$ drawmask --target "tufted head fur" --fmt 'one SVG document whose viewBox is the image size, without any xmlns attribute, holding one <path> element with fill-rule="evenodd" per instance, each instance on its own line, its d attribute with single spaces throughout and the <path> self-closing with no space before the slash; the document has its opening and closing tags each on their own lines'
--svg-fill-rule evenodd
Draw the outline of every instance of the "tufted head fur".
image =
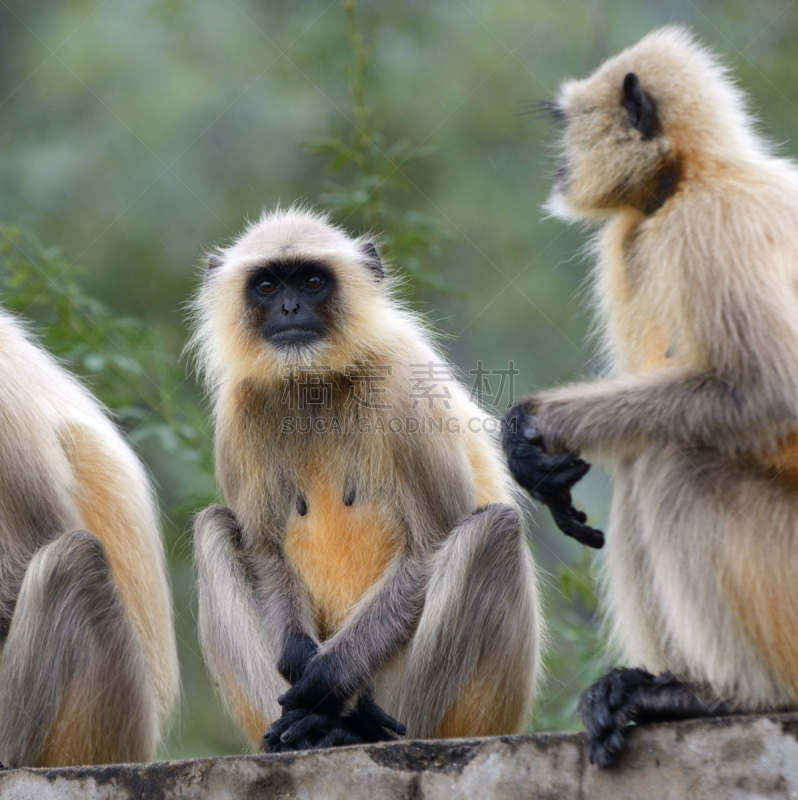
<svg viewBox="0 0 798 800">
<path fill-rule="evenodd" d="M 418 337 L 418 321 L 395 300 L 392 281 L 386 277 L 378 251 L 370 238 L 351 238 L 322 215 L 301 207 L 265 213 L 236 239 L 230 247 L 218 250 L 208 256 L 206 277 L 194 303 L 195 333 L 190 346 L 196 349 L 198 364 L 210 388 L 247 378 L 267 383 L 279 379 L 289 366 L 327 366 L 334 372 L 370 359 L 373 363 L 393 363 L 395 343 Z M 263 336 L 260 322 L 247 297 L 247 288 L 253 274 L 269 265 L 309 264 L 320 264 L 331 273 L 334 290 L 324 309 L 325 332 L 319 340 L 304 344 L 277 346 Z"/>
<path fill-rule="evenodd" d="M 604 218 L 621 209 L 635 208 L 647 215 L 654 213 L 676 192 L 684 179 L 706 174 L 725 162 L 755 159 L 766 154 L 766 149 L 753 130 L 743 94 L 736 88 L 717 58 L 680 27 L 667 27 L 651 33 L 635 45 L 606 61 L 588 79 L 565 81 L 552 111 L 564 124 L 561 165 L 556 186 L 548 205 L 553 214 L 569 219 Z"/>
</svg>

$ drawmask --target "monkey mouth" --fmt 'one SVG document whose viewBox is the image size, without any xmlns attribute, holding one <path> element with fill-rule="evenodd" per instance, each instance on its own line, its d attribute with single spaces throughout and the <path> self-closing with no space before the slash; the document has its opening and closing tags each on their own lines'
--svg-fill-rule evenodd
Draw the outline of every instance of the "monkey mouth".
<svg viewBox="0 0 798 800">
<path fill-rule="evenodd" d="M 271 334 L 270 341 L 274 344 L 280 346 L 299 346 L 311 344 L 319 341 L 321 337 L 318 331 L 302 327 L 290 327 Z"/>
</svg>

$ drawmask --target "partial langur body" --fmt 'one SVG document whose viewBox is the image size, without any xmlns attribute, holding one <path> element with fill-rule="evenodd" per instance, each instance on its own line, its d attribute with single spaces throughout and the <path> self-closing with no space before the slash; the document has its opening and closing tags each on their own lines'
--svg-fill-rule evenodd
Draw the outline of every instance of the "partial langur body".
<svg viewBox="0 0 798 800">
<path fill-rule="evenodd" d="M 199 583 L 199 625 L 205 656 L 230 710 L 254 743 L 269 751 L 378 740 L 405 729 L 414 738 L 519 732 L 526 721 L 537 673 L 539 635 L 535 575 L 509 475 L 484 414 L 470 400 L 416 319 L 395 301 L 374 244 L 347 235 L 310 211 L 293 210 L 266 214 L 227 249 L 211 256 L 197 305 L 199 324 L 195 342 L 214 398 L 217 472 L 227 503 L 201 512 L 194 527 Z"/>
<path fill-rule="evenodd" d="M 171 603 L 158 518 L 149 482 L 141 465 L 91 394 L 27 337 L 20 325 L 6 312 L 0 311 L 0 696 L 0 760 L 7 766 L 53 766 L 152 760 L 163 723 L 173 707 L 179 685 Z"/>
<path fill-rule="evenodd" d="M 596 291 L 613 377 L 541 393 L 519 404 L 512 413 L 523 417 L 527 441 L 549 454 L 586 454 L 614 465 L 614 493 L 606 551 L 606 600 L 615 640 L 632 669 L 614 671 L 583 694 L 581 711 L 591 739 L 591 759 L 606 767 L 621 749 L 625 722 L 750 710 L 794 708 L 798 699 L 798 244 L 798 170 L 791 162 L 773 156 L 754 133 L 742 96 L 713 57 L 682 30 L 668 27 L 606 62 L 587 80 L 566 82 L 557 101 L 549 106 L 564 127 L 563 158 L 551 207 L 566 218 L 598 222 Z M 506 441 L 513 471 L 523 473 L 525 460 L 516 454 L 521 437 Z"/>
</svg>

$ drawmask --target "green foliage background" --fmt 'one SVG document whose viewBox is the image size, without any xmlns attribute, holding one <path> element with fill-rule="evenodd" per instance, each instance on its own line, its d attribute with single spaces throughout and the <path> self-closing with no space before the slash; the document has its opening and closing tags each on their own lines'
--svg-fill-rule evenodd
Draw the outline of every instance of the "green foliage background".
<svg viewBox="0 0 798 800">
<path fill-rule="evenodd" d="M 628 3 L 612 0 L 438 0 L 391 3 L 384 0 L 191 0 L 0 0 L 0 295 L 5 306 L 28 318 L 44 344 L 80 375 L 112 410 L 157 480 L 172 574 L 183 679 L 182 712 L 160 753 L 163 758 L 242 752 L 243 741 L 219 705 L 197 647 L 189 514 L 215 498 L 207 410 L 187 364 L 180 356 L 186 334 L 184 305 L 196 287 L 202 249 L 229 239 L 263 208 L 303 200 L 321 207 L 353 232 L 372 230 L 382 235 L 382 252 L 405 277 L 407 294 L 445 333 L 449 356 L 465 373 L 480 360 L 489 368 L 518 367 L 514 396 L 595 372 L 595 353 L 588 341 L 589 318 L 579 294 L 587 269 L 584 233 L 542 216 L 554 163 L 548 124 L 521 113 L 530 100 L 552 98 L 562 78 L 581 75 L 660 24 L 687 23 L 721 54 L 752 98 L 766 133 L 790 155 L 796 122 L 798 6 L 786 0 L 674 0 Z M 547 680 L 529 729 L 575 727 L 575 697 L 602 669 L 591 556 L 553 530 L 546 516 L 533 517 L 532 547 L 543 572 L 545 611 L 550 630 Z M 597 468 L 576 491 L 593 524 L 604 525 L 610 479 Z"/>
</svg>

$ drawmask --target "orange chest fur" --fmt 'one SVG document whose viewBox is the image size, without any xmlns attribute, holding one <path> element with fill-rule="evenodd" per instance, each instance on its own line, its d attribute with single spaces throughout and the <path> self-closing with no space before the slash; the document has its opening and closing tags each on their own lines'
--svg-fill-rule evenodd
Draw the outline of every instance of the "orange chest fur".
<svg viewBox="0 0 798 800">
<path fill-rule="evenodd" d="M 400 548 L 400 533 L 398 524 L 379 512 L 376 506 L 356 500 L 349 506 L 344 504 L 342 488 L 333 481 L 317 481 L 305 491 L 306 511 L 305 515 L 293 514 L 286 529 L 285 553 L 305 581 L 315 612 L 319 635 L 324 639 L 335 632 L 360 598 L 381 576 Z"/>
<path fill-rule="evenodd" d="M 789 434 L 782 439 L 774 450 L 761 457 L 765 465 L 776 470 L 781 480 L 798 488 L 798 431 Z"/>
</svg>

